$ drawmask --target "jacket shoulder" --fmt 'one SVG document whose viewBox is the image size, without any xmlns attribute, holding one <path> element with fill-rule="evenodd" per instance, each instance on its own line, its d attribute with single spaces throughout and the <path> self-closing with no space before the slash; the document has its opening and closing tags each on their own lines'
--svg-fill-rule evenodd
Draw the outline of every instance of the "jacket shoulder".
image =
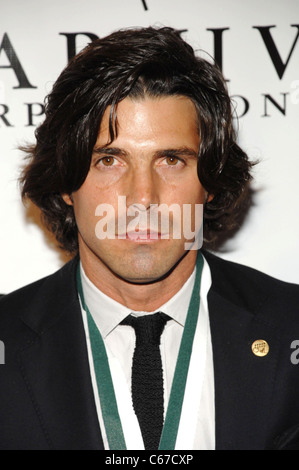
<svg viewBox="0 0 299 470">
<path fill-rule="evenodd" d="M 237 274 L 242 275 L 241 277 L 252 281 L 258 283 L 262 282 L 263 285 L 267 285 L 272 286 L 274 285 L 289 289 L 299 290 L 299 285 L 294 283 L 283 281 L 262 272 L 254 268 L 235 262 L 223 259 L 215 254 L 207 251 L 203 251 L 203 255 L 207 260 L 212 269 L 216 269 L 216 272 L 220 271 L 224 274 L 228 276 L 229 279 L 233 278 L 235 283 L 238 281 Z"/>
<path fill-rule="evenodd" d="M 252 306 L 260 304 L 266 299 L 270 301 L 274 306 L 276 302 L 281 308 L 290 305 L 298 305 L 299 301 L 299 285 L 280 280 L 253 268 L 234 262 L 223 259 L 210 252 L 203 251 L 203 254 L 207 261 L 211 269 L 212 281 L 215 290 L 224 297 L 229 297 L 235 303 L 242 306 L 245 305 L 252 310 Z"/>
<path fill-rule="evenodd" d="M 70 293 L 74 293 L 74 287 L 75 273 L 78 260 L 75 258 L 52 274 L 18 289 L 10 293 L 0 297 L 0 325 L 4 326 L 7 322 L 12 323 L 14 318 L 18 319 L 26 317 L 27 313 L 32 312 L 36 312 L 37 316 L 42 316 L 42 313 L 45 309 L 45 305 L 47 306 L 56 301 L 59 302 L 62 296 L 66 296 L 69 298 Z"/>
</svg>

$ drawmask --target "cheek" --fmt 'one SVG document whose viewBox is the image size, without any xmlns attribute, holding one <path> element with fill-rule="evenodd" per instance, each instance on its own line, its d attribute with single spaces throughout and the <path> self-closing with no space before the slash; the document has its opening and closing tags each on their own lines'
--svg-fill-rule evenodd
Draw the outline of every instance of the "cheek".
<svg viewBox="0 0 299 470">
<path fill-rule="evenodd" d="M 126 171 L 126 166 L 119 163 L 118 165 L 109 167 L 101 166 L 92 166 L 88 175 L 87 179 L 85 183 L 95 188 L 99 191 L 104 191 L 113 190 L 113 187 L 119 185 L 121 179 L 124 175 Z"/>
<path fill-rule="evenodd" d="M 206 197 L 206 192 L 203 187 L 199 184 L 198 180 L 194 180 L 187 183 L 182 187 L 176 188 L 172 193 L 172 199 L 176 202 L 180 204 L 204 204 Z"/>
<path fill-rule="evenodd" d="M 96 228 L 99 221 L 100 220 L 107 218 L 107 220 L 111 218 L 111 211 L 115 214 L 117 214 L 117 193 L 110 190 L 109 191 L 99 188 L 90 180 L 85 182 L 83 186 L 75 193 L 73 195 L 73 204 L 76 221 L 79 231 L 84 239 L 90 239 L 96 237 Z"/>
<path fill-rule="evenodd" d="M 89 186 L 84 184 L 77 192 L 73 194 L 73 204 L 75 216 L 79 231 L 84 230 L 92 224 L 96 225 L 95 224 L 95 211 L 98 203 L 97 200 L 97 196 L 96 192 L 93 192 Z"/>
</svg>

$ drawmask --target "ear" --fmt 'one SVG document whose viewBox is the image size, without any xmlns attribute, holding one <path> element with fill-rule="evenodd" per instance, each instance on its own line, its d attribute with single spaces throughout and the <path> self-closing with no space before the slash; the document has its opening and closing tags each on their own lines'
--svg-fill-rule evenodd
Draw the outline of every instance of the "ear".
<svg viewBox="0 0 299 470">
<path fill-rule="evenodd" d="M 61 195 L 63 199 L 66 204 L 72 206 L 73 204 L 73 200 L 71 195 L 67 194 L 63 194 Z"/>
<path fill-rule="evenodd" d="M 214 196 L 215 195 L 211 194 L 206 193 L 206 198 L 205 203 L 207 203 L 211 201 L 214 197 Z"/>
</svg>

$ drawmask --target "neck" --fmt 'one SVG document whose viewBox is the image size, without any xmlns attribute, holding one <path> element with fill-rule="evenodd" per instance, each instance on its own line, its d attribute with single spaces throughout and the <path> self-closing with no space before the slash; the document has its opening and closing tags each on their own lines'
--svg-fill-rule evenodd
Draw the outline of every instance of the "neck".
<svg viewBox="0 0 299 470">
<path fill-rule="evenodd" d="M 161 279 L 154 282 L 142 284 L 129 282 L 117 276 L 103 263 L 94 255 L 87 254 L 84 250 L 80 250 L 80 259 L 85 273 L 91 282 L 100 290 L 109 297 L 132 310 L 150 312 L 156 310 L 174 296 L 181 288 L 191 275 L 194 269 L 196 261 L 196 251 L 189 251 L 170 272 Z"/>
</svg>

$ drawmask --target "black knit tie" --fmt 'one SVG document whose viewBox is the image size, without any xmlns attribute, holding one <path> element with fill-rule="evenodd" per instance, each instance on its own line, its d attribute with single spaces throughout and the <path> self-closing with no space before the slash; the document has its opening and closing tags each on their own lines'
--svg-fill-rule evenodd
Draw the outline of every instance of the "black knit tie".
<svg viewBox="0 0 299 470">
<path fill-rule="evenodd" d="M 145 446 L 145 449 L 152 450 L 158 449 L 163 426 L 164 395 L 163 388 L 163 380 L 162 365 L 159 344 L 160 346 L 160 339 L 166 323 L 170 318 L 161 312 L 147 315 L 136 317 L 129 315 L 121 324 L 133 326 L 136 336 L 136 344 L 133 357 L 132 372 L 132 398 L 134 410 L 138 419 Z"/>
</svg>

